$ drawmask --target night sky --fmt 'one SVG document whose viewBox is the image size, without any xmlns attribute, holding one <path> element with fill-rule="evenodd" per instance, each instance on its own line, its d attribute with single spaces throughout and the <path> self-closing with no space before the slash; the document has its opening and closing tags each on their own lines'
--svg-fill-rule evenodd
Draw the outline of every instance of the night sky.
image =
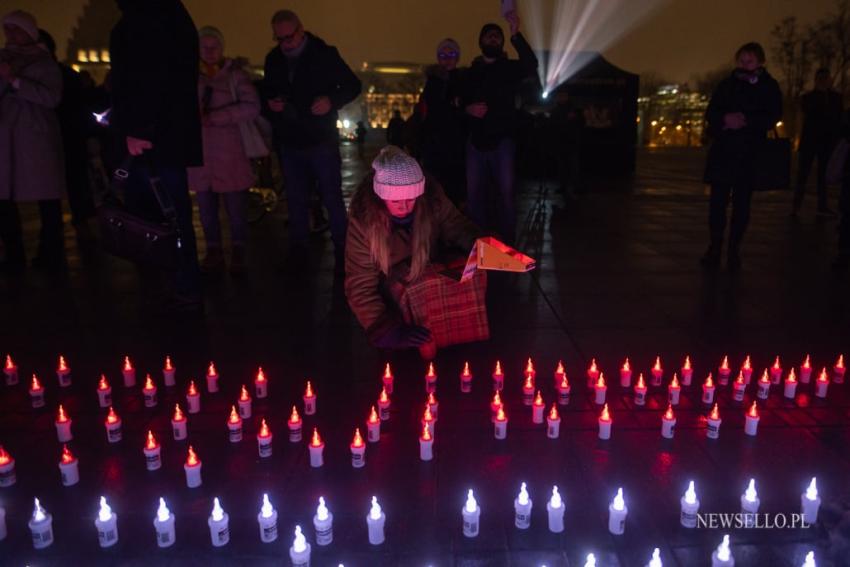
<svg viewBox="0 0 850 567">
<path fill-rule="evenodd" d="M 462 61 L 468 63 L 477 52 L 477 34 L 482 22 L 500 20 L 499 0 L 294 0 L 287 2 L 276 0 L 184 0 L 198 26 L 209 24 L 219 26 L 227 37 L 227 53 L 246 55 L 254 62 L 259 63 L 270 46 L 269 17 L 276 9 L 287 7 L 299 12 L 307 28 L 338 47 L 350 64 L 357 66 L 364 61 L 393 61 L 430 62 L 434 56 L 434 46 L 444 36 L 454 36 L 463 47 Z M 624 0 L 654 5 L 655 9 L 629 31 L 619 31 L 623 26 L 613 22 L 601 25 L 598 36 L 613 41 L 603 52 L 614 64 L 633 72 L 653 71 L 674 81 L 685 81 L 694 74 L 715 69 L 730 61 L 735 49 L 745 41 L 756 40 L 768 45 L 770 28 L 783 16 L 794 15 L 807 24 L 825 15 L 833 8 L 833 0 Z M 18 7 L 31 10 L 63 47 L 86 0 L 0 0 L 0 11 L 5 12 Z M 546 22 L 554 0 L 518 0 L 529 32 L 534 11 Z M 547 40 L 528 33 L 535 48 L 543 47 Z"/>
</svg>

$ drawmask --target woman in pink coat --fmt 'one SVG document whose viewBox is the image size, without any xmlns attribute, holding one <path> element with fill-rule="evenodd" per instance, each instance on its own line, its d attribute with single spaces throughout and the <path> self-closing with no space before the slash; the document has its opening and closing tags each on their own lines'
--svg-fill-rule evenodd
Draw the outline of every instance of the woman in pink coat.
<svg viewBox="0 0 850 567">
<path fill-rule="evenodd" d="M 248 74 L 233 61 L 223 56 L 224 42 L 222 33 L 214 27 L 204 27 L 199 30 L 201 65 L 198 89 L 202 112 L 203 166 L 188 168 L 189 187 L 196 192 L 201 221 L 207 245 L 207 253 L 202 263 L 202 269 L 209 272 L 221 271 L 225 266 L 219 217 L 219 201 L 223 201 L 230 223 L 232 248 L 231 273 L 241 273 L 245 266 L 245 247 L 247 239 L 247 223 L 245 211 L 248 190 L 255 181 L 250 161 L 245 154 L 239 127 L 240 122 L 253 120 L 258 115 L 260 108 L 259 98 Z"/>
</svg>

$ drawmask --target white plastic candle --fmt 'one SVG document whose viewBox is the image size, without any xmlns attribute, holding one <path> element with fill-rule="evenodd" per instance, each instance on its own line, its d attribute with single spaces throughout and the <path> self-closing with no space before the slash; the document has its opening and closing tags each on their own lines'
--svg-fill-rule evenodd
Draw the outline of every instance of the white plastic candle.
<svg viewBox="0 0 850 567">
<path fill-rule="evenodd" d="M 438 375 L 437 374 L 434 367 L 433 362 L 429 362 L 429 366 L 425 376 L 425 385 L 426 393 L 432 393 L 436 391 L 436 387 Z"/>
<path fill-rule="evenodd" d="M 212 360 L 209 365 L 206 377 L 207 391 L 210 393 L 215 393 L 219 391 L 219 376 Z"/>
<path fill-rule="evenodd" d="M 677 421 L 672 409 L 672 405 L 668 405 L 666 412 L 662 415 L 661 426 L 661 433 L 662 437 L 669 439 L 673 438 L 675 430 L 675 426 Z"/>
<path fill-rule="evenodd" d="M 41 505 L 38 498 L 34 498 L 34 511 L 32 516 L 28 523 L 32 538 L 33 545 L 35 549 L 43 549 L 50 546 L 54 541 L 52 526 L 52 515 L 44 510 Z"/>
<path fill-rule="evenodd" d="M 221 547 L 227 544 L 230 538 L 229 525 L 229 516 L 223 509 L 220 504 L 219 499 L 215 496 L 211 514 L 208 519 L 208 524 L 213 547 Z"/>
<path fill-rule="evenodd" d="M 389 420 L 390 416 L 390 411 L 389 411 L 391 400 L 390 402 L 389 394 L 384 386 L 379 396 L 378 402 L 378 406 L 380 415 L 380 419 L 383 421 Z"/>
<path fill-rule="evenodd" d="M 369 544 L 376 545 L 382 544 L 385 540 L 384 528 L 386 517 L 379 504 L 376 497 L 374 495 L 371 500 L 371 506 L 369 514 L 367 516 L 367 521 Z"/>
<path fill-rule="evenodd" d="M 322 546 L 326 546 L 332 543 L 333 539 L 333 516 L 326 505 L 325 499 L 320 496 L 316 512 L 313 519 L 317 545 Z"/>
<path fill-rule="evenodd" d="M 681 391 L 681 387 L 676 373 L 674 373 L 672 378 L 670 384 L 668 384 L 668 403 L 675 406 L 679 404 L 680 397 Z"/>
<path fill-rule="evenodd" d="M 706 433 L 708 438 L 713 439 L 719 438 L 719 430 L 722 420 L 719 414 L 718 404 L 715 404 L 707 419 L 707 428 Z"/>
<path fill-rule="evenodd" d="M 760 418 L 757 407 L 757 403 L 754 401 L 750 409 L 745 415 L 745 426 L 744 431 L 746 435 L 752 436 L 756 436 L 757 434 L 758 425 Z"/>
<path fill-rule="evenodd" d="M 547 423 L 547 437 L 551 439 L 557 439 L 559 436 L 559 431 L 561 419 L 558 413 L 556 405 L 553 403 L 549 412 L 546 417 Z"/>
<path fill-rule="evenodd" d="M 508 419 L 506 415 L 502 406 L 501 405 L 497 411 L 496 418 L 494 422 L 494 435 L 495 439 L 500 440 L 506 439 L 507 433 L 507 429 Z"/>
<path fill-rule="evenodd" d="M 745 526 L 752 527 L 755 523 L 755 513 L 757 515 L 760 503 L 755 486 L 755 480 L 751 478 L 747 487 L 747 488 L 740 498 L 741 508 L 741 513 L 744 514 L 744 520 Z"/>
<path fill-rule="evenodd" d="M 123 437 L 122 425 L 122 421 L 112 407 L 110 407 L 105 421 L 105 426 L 108 443 L 116 443 L 121 441 Z"/>
<path fill-rule="evenodd" d="M 540 391 L 538 390 L 533 403 L 532 408 L 532 422 L 536 424 L 543 424 L 544 418 L 545 404 Z"/>
<path fill-rule="evenodd" d="M 780 363 L 780 359 L 778 355 L 777 355 L 774 363 L 771 367 L 769 372 L 770 376 L 770 379 L 773 384 L 779 384 L 782 374 L 782 367 Z"/>
<path fill-rule="evenodd" d="M 128 388 L 132 387 L 136 385 L 136 371 L 131 362 L 128 356 L 124 356 L 124 363 L 122 369 L 122 374 L 124 386 Z"/>
<path fill-rule="evenodd" d="M 72 486 L 77 484 L 80 478 L 79 473 L 79 461 L 71 452 L 65 444 L 63 448 L 59 463 L 60 477 L 63 486 Z"/>
<path fill-rule="evenodd" d="M 16 483 L 15 460 L 0 444 L 0 487 L 8 487 L 12 486 Z"/>
<path fill-rule="evenodd" d="M 598 434 L 599 439 L 606 440 L 610 439 L 611 433 L 612 421 L 607 404 L 605 404 L 598 419 L 598 423 L 599 427 Z"/>
<path fill-rule="evenodd" d="M 785 380 L 783 393 L 785 398 L 793 400 L 795 398 L 798 381 L 795 374 L 794 369 L 792 368 Z"/>
<path fill-rule="evenodd" d="M 560 533 L 564 531 L 564 519 L 565 508 L 557 486 L 554 485 L 550 499 L 547 503 L 548 522 L 549 530 L 554 533 Z"/>
<path fill-rule="evenodd" d="M 745 391 L 746 389 L 747 383 L 742 372 L 739 372 L 738 376 L 733 383 L 732 394 L 732 399 L 735 401 L 740 402 L 744 400 Z"/>
<path fill-rule="evenodd" d="M 420 460 L 425 461 L 429 461 L 433 459 L 433 448 L 434 440 L 428 423 L 424 423 L 422 433 L 419 438 L 420 452 Z"/>
<path fill-rule="evenodd" d="M 149 430 L 147 436 L 145 445 L 143 448 L 143 453 L 145 458 L 146 468 L 148 471 L 152 471 L 160 469 L 162 465 L 161 454 L 161 445 L 158 443 L 153 435 L 152 431 Z"/>
<path fill-rule="evenodd" d="M 714 404 L 715 387 L 712 375 L 710 372 L 702 386 L 702 403 L 708 405 Z"/>
<path fill-rule="evenodd" d="M 597 405 L 601 405 L 605 404 L 606 394 L 607 390 L 607 386 L 604 377 L 604 373 L 600 373 L 596 383 L 595 382 L 594 389 L 595 396 L 594 400 Z"/>
<path fill-rule="evenodd" d="M 824 368 L 818 377 L 815 383 L 815 396 L 819 398 L 823 399 L 827 397 L 827 392 L 829 384 L 829 378 L 826 372 L 826 369 Z"/>
<path fill-rule="evenodd" d="M 10 386 L 18 384 L 18 369 L 12 359 L 10 355 L 7 354 L 5 364 L 3 370 L 5 377 L 5 382 L 7 386 Z"/>
<path fill-rule="evenodd" d="M 316 413 L 317 405 L 317 397 L 310 381 L 307 381 L 304 394 L 302 398 L 304 406 L 304 415 L 313 415 Z"/>
<path fill-rule="evenodd" d="M 718 369 L 718 383 L 721 385 L 727 385 L 729 382 L 731 371 L 728 360 L 728 356 L 724 356 L 724 357 Z"/>
<path fill-rule="evenodd" d="M 468 489 L 467 498 L 465 504 L 462 509 L 463 531 L 463 535 L 468 538 L 478 537 L 479 531 L 479 523 L 481 510 L 473 494 L 473 489 Z"/>
<path fill-rule="evenodd" d="M 845 371 L 846 371 L 844 360 L 844 355 L 840 354 L 833 368 L 833 380 L 836 384 L 840 384 L 844 382 Z"/>
<path fill-rule="evenodd" d="M 67 443 L 73 439 L 73 435 L 71 429 L 72 421 L 66 414 L 61 403 L 58 407 L 57 416 L 55 423 L 57 438 L 60 443 Z"/>
<path fill-rule="evenodd" d="M 535 385 L 534 382 L 534 378 L 530 375 L 526 375 L 523 382 L 522 391 L 522 398 L 523 404 L 530 407 L 533 403 Z"/>
<path fill-rule="evenodd" d="M 163 382 L 166 387 L 172 387 L 176 385 L 176 370 L 172 363 L 170 356 L 166 356 L 163 369 Z"/>
<path fill-rule="evenodd" d="M 628 509 L 625 504 L 623 496 L 623 489 L 619 487 L 617 493 L 609 506 L 609 532 L 614 535 L 621 535 L 624 533 L 626 517 L 628 513 Z"/>
<path fill-rule="evenodd" d="M 112 389 L 105 376 L 102 374 L 99 381 L 97 389 L 98 400 L 100 408 L 108 408 L 112 403 Z"/>
<path fill-rule="evenodd" d="M 234 406 L 232 406 L 231 411 L 227 420 L 226 424 L 228 431 L 228 439 L 230 443 L 237 443 L 242 441 L 243 437 L 243 419 L 242 419 Z"/>
<path fill-rule="evenodd" d="M 193 380 L 190 380 L 186 396 L 187 406 L 189 414 L 196 414 L 200 412 L 201 406 L 200 394 Z"/>
<path fill-rule="evenodd" d="M 7 536 L 7 528 L 5 516 L 6 516 L 5 509 L 0 505 L 0 541 L 4 541 Z"/>
<path fill-rule="evenodd" d="M 254 381 L 255 391 L 255 397 L 258 399 L 263 399 L 267 397 L 268 393 L 268 380 L 265 375 L 261 366 L 258 371 Z"/>
<path fill-rule="evenodd" d="M 515 526 L 519 529 L 524 530 L 530 528 L 531 518 L 532 502 L 527 491 L 527 487 L 525 482 L 521 483 L 520 491 L 514 502 L 515 514 Z"/>
<path fill-rule="evenodd" d="M 757 383 L 757 394 L 756 394 L 758 398 L 764 400 L 768 399 L 771 383 L 771 379 L 766 369 Z"/>
<path fill-rule="evenodd" d="M 695 491 L 694 481 L 691 480 L 687 489 L 680 501 L 681 512 L 680 517 L 680 522 L 683 527 L 688 528 L 695 528 L 697 524 L 697 515 L 700 504 Z"/>
<path fill-rule="evenodd" d="M 115 545 L 118 541 L 117 518 L 117 514 L 113 513 L 111 508 L 107 503 L 105 497 L 101 496 L 100 499 L 98 515 L 94 523 L 97 531 L 98 538 L 98 542 L 101 548 L 106 548 Z"/>
<path fill-rule="evenodd" d="M 645 567 L 663 567 L 663 565 L 660 556 L 660 548 L 654 548 L 653 553 L 649 562 Z"/>
<path fill-rule="evenodd" d="M 473 376 L 470 370 L 468 362 L 464 362 L 464 367 L 460 375 L 460 388 L 462 393 L 467 393 L 471 392 L 472 388 L 472 384 Z"/>
<path fill-rule="evenodd" d="M 239 416 L 243 419 L 249 419 L 252 414 L 252 400 L 245 385 L 241 385 L 240 395 L 237 401 Z"/>
<path fill-rule="evenodd" d="M 278 513 L 271 504 L 269 500 L 268 495 L 264 493 L 260 512 L 257 517 L 259 528 L 260 538 L 263 543 L 269 543 L 275 541 L 278 537 L 278 527 L 277 523 L 278 517 Z"/>
<path fill-rule="evenodd" d="M 169 547 L 175 543 L 176 539 L 175 522 L 175 518 L 167 506 L 164 498 L 160 498 L 158 510 L 153 522 L 155 530 L 157 543 L 158 547 L 162 548 Z"/>
<path fill-rule="evenodd" d="M 806 555 L 804 561 L 804 562 L 801 567 L 816 567 L 816 564 L 813 551 L 809 551 Z"/>
<path fill-rule="evenodd" d="M 693 370 L 691 362 L 689 356 L 686 356 L 685 360 L 681 368 L 680 367 L 681 383 L 684 386 L 690 386 L 692 382 Z"/>
<path fill-rule="evenodd" d="M 651 370 L 652 382 L 652 386 L 661 386 L 663 378 L 663 370 L 660 359 L 660 356 L 657 356 L 655 363 Z"/>
<path fill-rule="evenodd" d="M 813 477 L 805 492 L 801 496 L 801 507 L 804 521 L 808 524 L 812 525 L 816 523 L 821 500 L 818 494 L 815 477 Z"/>
<path fill-rule="evenodd" d="M 724 535 L 721 543 L 712 554 L 712 562 L 711 567 L 734 567 L 735 564 L 734 559 L 731 554 L 729 543 L 729 535 Z"/>
<path fill-rule="evenodd" d="M 294 532 L 294 538 L 293 543 L 289 550 L 290 559 L 293 567 L 309 567 L 310 563 L 311 547 L 309 543 L 307 543 L 300 526 L 296 524 Z"/>
<path fill-rule="evenodd" d="M 60 355 L 57 370 L 56 372 L 58 381 L 60 387 L 65 388 L 70 387 L 72 382 L 71 373 L 70 369 L 67 365 L 64 357 Z"/>
<path fill-rule="evenodd" d="M 171 419 L 173 438 L 176 440 L 185 440 L 188 434 L 187 429 L 187 419 L 178 404 L 175 404 L 175 410 Z"/>
<path fill-rule="evenodd" d="M 369 442 L 378 442 L 380 439 L 380 430 L 381 422 L 376 411 L 375 406 L 371 406 L 370 414 L 367 420 L 367 434 Z"/>
<path fill-rule="evenodd" d="M 273 435 L 264 418 L 263 417 L 257 436 L 258 453 L 261 458 L 268 458 L 272 456 L 273 448 L 272 449 Z"/>
<path fill-rule="evenodd" d="M 596 559 L 594 554 L 593 553 L 589 553 L 586 557 L 586 561 L 585 562 L 584 567 L 596 567 Z"/>
<path fill-rule="evenodd" d="M 201 469 L 202 471 L 202 463 L 194 451 L 192 446 L 190 445 L 188 449 L 187 459 L 184 465 L 187 487 L 194 488 L 201 486 L 202 482 Z"/>
<path fill-rule="evenodd" d="M 644 406 L 646 402 L 646 397 L 647 387 L 642 373 L 639 373 L 638 379 L 634 387 L 634 401 L 635 405 L 640 406 Z"/>
<path fill-rule="evenodd" d="M 323 453 L 325 445 L 316 428 L 314 428 L 311 440 L 308 445 L 308 449 L 310 460 L 310 466 L 313 468 L 318 468 L 323 466 Z"/>
<path fill-rule="evenodd" d="M 150 374 L 147 374 L 144 385 L 142 390 L 145 407 L 151 408 L 157 406 L 157 388 Z"/>
<path fill-rule="evenodd" d="M 620 369 L 620 384 L 621 388 L 629 388 L 631 385 L 632 370 L 628 358 L 626 358 L 623 364 Z"/>
<path fill-rule="evenodd" d="M 494 371 L 492 375 L 493 383 L 493 389 L 496 391 L 500 391 L 504 389 L 504 375 L 499 361 L 497 359 Z"/>
<path fill-rule="evenodd" d="M 812 369 L 810 357 L 807 353 L 806 357 L 800 367 L 800 382 L 805 383 L 809 383 L 811 378 Z"/>
<path fill-rule="evenodd" d="M 45 406 L 44 389 L 37 376 L 33 373 L 31 383 L 28 391 L 29 393 L 32 408 L 40 408 Z"/>
<path fill-rule="evenodd" d="M 352 443 L 351 442 L 350 447 L 352 458 L 352 468 L 361 468 L 365 466 L 366 459 L 365 458 L 365 452 L 366 448 L 359 430 L 359 428 L 356 428 Z"/>
<path fill-rule="evenodd" d="M 392 394 L 393 392 L 394 377 L 391 370 L 389 363 L 386 363 L 383 375 L 382 376 L 382 383 L 384 388 L 387 392 L 387 394 Z"/>
</svg>

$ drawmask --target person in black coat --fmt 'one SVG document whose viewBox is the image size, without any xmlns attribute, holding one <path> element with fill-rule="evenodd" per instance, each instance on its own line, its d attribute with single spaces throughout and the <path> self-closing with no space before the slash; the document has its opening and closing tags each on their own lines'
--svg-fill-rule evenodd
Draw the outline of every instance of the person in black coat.
<svg viewBox="0 0 850 567">
<path fill-rule="evenodd" d="M 706 112 L 709 135 L 714 139 L 708 153 L 705 179 L 711 186 L 709 221 L 711 243 L 701 262 L 707 268 L 719 267 L 726 224 L 726 210 L 731 196 L 732 210 L 727 266 L 733 272 L 741 267 L 740 246 L 749 221 L 751 199 L 753 189 L 756 157 L 766 138 L 767 133 L 782 116 L 782 98 L 779 86 L 764 67 L 765 57 L 763 48 L 757 43 L 748 43 L 737 50 L 736 55 L 737 67 L 730 76 L 720 83 L 713 94 Z"/>
<path fill-rule="evenodd" d="M 844 272 L 850 269 L 850 159 L 846 159 L 844 164 L 839 204 L 840 221 L 838 227 L 838 254 L 832 265 L 833 269 L 839 272 Z M 850 144 L 850 109 L 844 115 L 841 127 L 840 136 Z"/>
<path fill-rule="evenodd" d="M 361 82 L 341 57 L 337 49 L 305 30 L 298 16 L 290 10 L 281 10 L 272 17 L 272 30 L 278 45 L 266 55 L 262 93 L 266 101 L 264 111 L 273 126 L 274 137 L 284 176 L 289 214 L 291 263 L 295 268 L 306 260 L 306 250 L 309 233 L 309 193 L 314 181 L 329 217 L 331 235 L 335 248 L 338 272 L 343 268 L 347 218 L 341 190 L 341 161 L 336 123 L 339 109 L 356 98 L 361 90 Z"/>
<path fill-rule="evenodd" d="M 203 164 L 200 116 L 197 88 L 199 69 L 199 45 L 197 32 L 191 17 L 180 0 L 116 0 L 123 15 L 112 31 L 110 41 L 111 69 L 110 80 L 113 105 L 109 120 L 122 147 L 121 151 L 134 157 L 125 189 L 125 197 L 127 208 L 151 219 L 161 219 L 162 211 L 151 190 L 150 179 L 156 173 L 163 189 L 174 205 L 181 234 L 182 265 L 173 275 L 174 295 L 169 306 L 171 310 L 201 312 L 200 277 L 186 168 Z"/>
<path fill-rule="evenodd" d="M 468 116 L 469 138 L 467 149 L 467 211 L 470 217 L 480 227 L 490 227 L 494 224 L 502 239 L 509 243 L 514 241 L 516 228 L 515 173 L 516 136 L 518 125 L 516 98 L 524 81 L 536 78 L 538 61 L 531 47 L 519 31 L 519 17 L 514 11 L 505 15 L 511 29 L 511 42 L 519 55 L 519 60 L 509 60 L 504 51 L 504 34 L 497 24 L 486 24 L 479 34 L 479 45 L 483 54 L 476 58 L 464 77 L 461 98 L 464 109 Z M 487 190 L 491 177 L 495 182 L 498 192 L 495 223 L 487 222 Z"/>
<path fill-rule="evenodd" d="M 388 123 L 386 133 L 387 144 L 402 148 L 405 146 L 404 141 L 405 120 L 402 118 L 400 110 L 394 110 L 392 117 Z"/>
</svg>

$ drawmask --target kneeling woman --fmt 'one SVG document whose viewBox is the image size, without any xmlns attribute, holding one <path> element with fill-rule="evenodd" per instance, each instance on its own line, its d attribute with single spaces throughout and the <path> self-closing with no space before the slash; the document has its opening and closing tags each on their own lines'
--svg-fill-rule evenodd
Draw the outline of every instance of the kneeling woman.
<svg viewBox="0 0 850 567">
<path fill-rule="evenodd" d="M 462 264 L 481 231 L 461 214 L 446 197 L 438 183 L 425 177 L 417 161 L 393 145 L 384 148 L 373 162 L 373 172 L 366 177 L 356 191 L 350 207 L 345 263 L 345 289 L 349 304 L 373 344 L 383 348 L 419 347 L 422 357 L 429 360 L 435 356 L 437 347 L 490 338 L 485 302 L 486 277 L 483 271 L 476 271 L 471 280 L 460 282 L 444 275 L 446 255 L 452 248 Z"/>
</svg>

